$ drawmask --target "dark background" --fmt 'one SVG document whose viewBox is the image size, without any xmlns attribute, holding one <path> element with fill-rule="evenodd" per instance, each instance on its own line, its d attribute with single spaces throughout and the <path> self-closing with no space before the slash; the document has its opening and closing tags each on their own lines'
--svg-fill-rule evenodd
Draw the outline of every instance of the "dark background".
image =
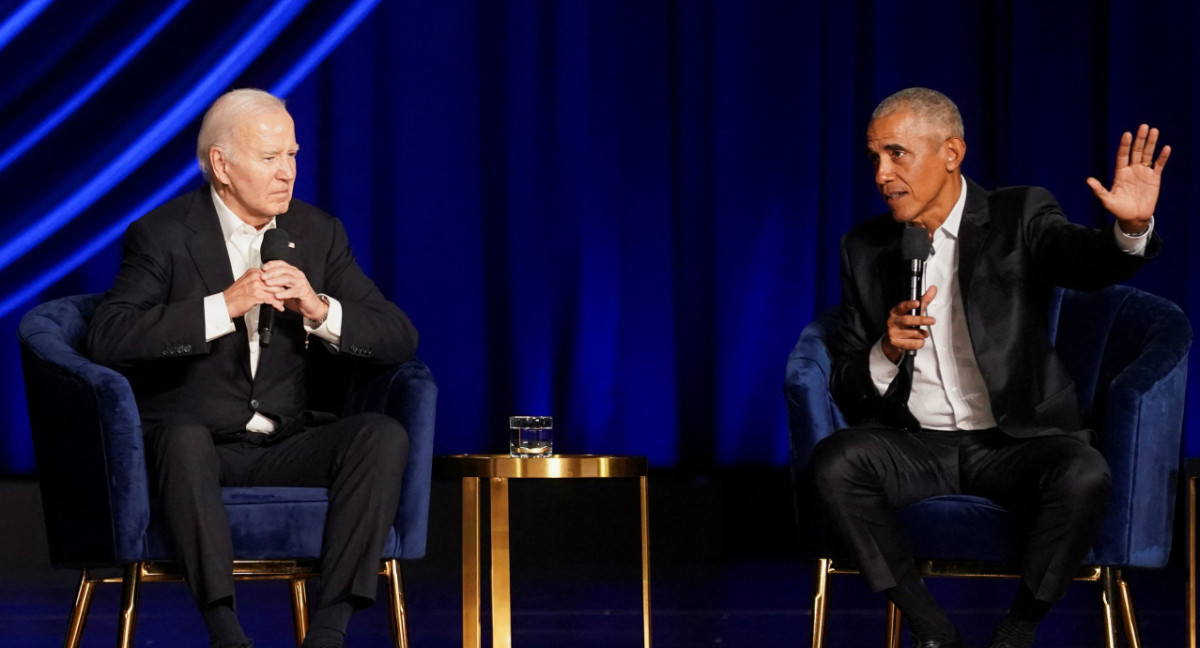
<svg viewBox="0 0 1200 648">
<path fill-rule="evenodd" d="M 259 86 L 287 95 L 301 146 L 297 195 L 344 219 L 361 264 L 422 330 L 421 354 L 441 383 L 438 453 L 503 450 L 508 414 L 553 414 L 559 451 L 646 454 L 654 466 L 703 472 L 722 466 L 783 466 L 788 455 L 781 384 L 785 357 L 806 321 L 838 300 L 837 243 L 846 228 L 881 211 L 864 151 L 864 126 L 876 102 L 910 84 L 940 89 L 958 102 L 966 122 L 966 174 L 985 185 L 1036 184 L 1051 188 L 1072 220 L 1108 226 L 1110 220 L 1083 181 L 1090 174 L 1110 183 L 1117 137 L 1145 121 L 1157 126 L 1174 149 L 1157 215 L 1165 251 L 1133 283 L 1193 309 L 1194 228 L 1189 207 L 1200 133 L 1192 121 L 1200 12 L 1189 2 L 788 2 L 716 0 L 537 0 L 184 2 L 31 0 L 0 5 L 0 166 L 0 399 L 0 475 L 31 475 L 34 470 L 14 330 L 22 313 L 53 296 L 107 289 L 119 263 L 119 237 L 129 222 L 166 198 L 199 185 L 193 154 L 198 117 L 216 95 L 232 87 Z M 1200 433 L 1189 424 L 1188 448 L 1196 448 Z"/>
</svg>

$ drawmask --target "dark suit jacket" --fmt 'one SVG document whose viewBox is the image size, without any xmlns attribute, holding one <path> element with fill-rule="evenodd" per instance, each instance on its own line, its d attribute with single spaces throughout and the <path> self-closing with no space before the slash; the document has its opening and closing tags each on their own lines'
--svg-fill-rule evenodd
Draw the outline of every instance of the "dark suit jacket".
<svg viewBox="0 0 1200 648">
<path fill-rule="evenodd" d="M 250 373 L 247 332 L 242 318 L 235 318 L 236 332 L 206 343 L 203 298 L 227 289 L 235 280 L 208 185 L 166 203 L 133 223 L 125 234 L 123 262 L 113 287 L 97 308 L 88 331 L 88 349 L 94 360 L 120 369 L 132 381 L 144 427 L 170 417 L 186 417 L 205 424 L 219 438 L 240 433 L 255 410 L 278 420 L 290 431 L 310 407 L 309 389 L 320 355 L 329 353 L 322 344 L 307 345 L 300 315 L 289 310 L 276 314 L 272 343 L 262 351 L 254 380 Z M 338 299 L 344 309 L 339 357 L 364 362 L 394 364 L 413 358 L 418 334 L 405 314 L 382 295 L 356 264 L 341 222 L 313 206 L 293 199 L 288 212 L 277 217 L 277 224 L 295 244 L 290 262 L 305 273 L 314 290 Z"/>
<path fill-rule="evenodd" d="M 959 238 L 959 280 L 972 344 L 999 427 L 1008 434 L 1021 437 L 1080 432 L 1083 426 L 1073 381 L 1054 352 L 1048 333 L 1048 310 L 1054 286 L 1090 291 L 1128 278 L 1161 248 L 1161 240 L 1153 234 L 1143 258 L 1126 254 L 1116 245 L 1112 228 L 1092 229 L 1068 222 L 1051 193 L 1038 187 L 1014 187 L 988 192 L 967 179 L 968 191 Z M 899 249 L 902 226 L 886 213 L 851 230 L 843 239 L 841 265 L 843 292 L 840 327 L 831 344 L 833 371 L 831 387 L 838 405 L 851 423 L 873 421 L 907 428 L 914 420 L 904 407 L 898 411 L 883 400 L 870 380 L 868 351 L 885 333 L 889 310 L 907 298 L 907 271 Z"/>
</svg>

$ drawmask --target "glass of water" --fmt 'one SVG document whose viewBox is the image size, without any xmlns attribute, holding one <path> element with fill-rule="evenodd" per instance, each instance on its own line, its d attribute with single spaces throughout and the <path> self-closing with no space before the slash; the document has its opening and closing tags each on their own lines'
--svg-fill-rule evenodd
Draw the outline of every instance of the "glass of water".
<svg viewBox="0 0 1200 648">
<path fill-rule="evenodd" d="M 510 456 L 520 458 L 550 457 L 553 453 L 553 441 L 552 437 L 553 417 L 547 416 L 511 416 L 509 420 L 510 432 Z"/>
</svg>

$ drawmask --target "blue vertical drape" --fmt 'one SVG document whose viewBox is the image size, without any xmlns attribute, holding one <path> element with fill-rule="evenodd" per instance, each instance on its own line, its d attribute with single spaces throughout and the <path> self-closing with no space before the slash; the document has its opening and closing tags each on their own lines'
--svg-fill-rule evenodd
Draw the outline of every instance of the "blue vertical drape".
<svg viewBox="0 0 1200 648">
<path fill-rule="evenodd" d="M 0 224 L 0 427 L 0 475 L 34 472 L 14 330 L 30 305 L 57 295 L 105 290 L 119 264 L 118 236 L 128 222 L 157 202 L 199 184 L 192 160 L 199 113 L 222 90 L 253 85 L 286 93 L 302 144 L 297 195 L 343 218 L 361 263 L 422 330 L 421 352 L 441 383 L 437 452 L 500 451 L 509 414 L 553 414 L 560 451 L 642 454 L 658 466 L 701 471 L 719 465 L 784 465 L 787 452 L 781 384 L 784 358 L 805 322 L 839 300 L 837 246 L 846 228 L 881 211 L 862 148 L 868 113 L 882 97 L 909 84 L 938 88 L 959 102 L 967 127 L 966 173 L 986 186 L 1033 183 L 1051 188 L 1074 221 L 1104 226 L 1110 221 L 1083 181 L 1090 174 L 1109 182 L 1119 133 L 1150 121 L 1175 148 L 1158 211 L 1165 252 L 1132 282 L 1198 312 L 1200 298 L 1190 276 L 1200 268 L 1187 197 L 1200 135 L 1192 120 L 1200 53 L 1190 36 L 1200 22 L 1192 3 L 1141 0 L 887 3 L 744 0 L 564 0 L 100 2 L 29 0 L 0 6 L 0 190 L 6 209 Z M 1200 429 L 1189 423 L 1188 448 L 1200 450 Z"/>
</svg>

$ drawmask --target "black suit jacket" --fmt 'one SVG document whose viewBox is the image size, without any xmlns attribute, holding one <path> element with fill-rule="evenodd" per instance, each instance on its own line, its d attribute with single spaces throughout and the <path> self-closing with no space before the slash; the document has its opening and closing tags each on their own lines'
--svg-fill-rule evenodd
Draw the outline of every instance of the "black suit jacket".
<svg viewBox="0 0 1200 648">
<path fill-rule="evenodd" d="M 208 185 L 164 204 L 133 223 L 125 234 L 123 262 L 113 287 L 98 306 L 88 330 L 88 350 L 95 361 L 121 369 L 133 385 L 144 427 L 171 417 L 183 417 L 206 424 L 218 438 L 238 434 L 255 411 L 280 421 L 285 431 L 306 418 L 316 366 L 330 366 L 318 357 L 330 353 L 323 344 L 307 345 L 300 315 L 289 310 L 276 314 L 272 343 L 262 349 L 255 378 L 250 373 L 247 332 L 242 318 L 235 318 L 236 332 L 206 343 L 203 298 L 227 289 L 235 280 Z M 278 216 L 277 223 L 295 245 L 290 262 L 304 272 L 314 290 L 338 299 L 344 311 L 339 357 L 355 361 L 393 364 L 413 358 L 418 335 L 406 315 L 380 293 L 355 262 L 342 222 L 314 207 L 294 199 L 287 213 Z"/>
<path fill-rule="evenodd" d="M 1073 381 L 1053 350 L 1048 331 L 1048 310 L 1054 286 L 1090 291 L 1125 280 L 1161 248 L 1161 240 L 1153 234 L 1144 257 L 1128 255 L 1117 246 L 1111 228 L 1093 229 L 1068 222 L 1051 193 L 1039 187 L 1014 187 L 988 192 L 966 178 L 968 192 L 959 237 L 958 275 L 973 349 L 989 394 L 995 418 L 1002 431 L 1018 437 L 1073 433 L 1086 437 Z M 841 267 L 843 288 L 841 324 L 831 343 L 833 372 L 830 385 L 838 405 L 851 423 L 874 421 L 901 427 L 911 426 L 913 419 L 906 409 L 897 410 L 883 400 L 870 380 L 868 351 L 885 333 L 889 310 L 907 298 L 907 265 L 903 263 L 899 247 L 903 226 L 886 213 L 851 230 L 842 241 Z"/>
</svg>

